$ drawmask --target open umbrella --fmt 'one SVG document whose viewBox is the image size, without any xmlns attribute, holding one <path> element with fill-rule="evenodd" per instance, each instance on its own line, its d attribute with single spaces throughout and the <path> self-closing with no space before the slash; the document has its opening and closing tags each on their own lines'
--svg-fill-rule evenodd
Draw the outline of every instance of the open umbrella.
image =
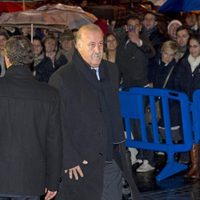
<svg viewBox="0 0 200 200">
<path fill-rule="evenodd" d="M 159 8 L 159 12 L 178 12 L 182 11 L 186 12 L 200 10 L 200 0 L 168 0 Z"/>
<path fill-rule="evenodd" d="M 27 10 L 32 8 L 33 9 L 36 5 L 38 8 L 37 4 L 41 3 L 45 0 L 19 0 L 15 1 L 11 0 L 1 0 L 0 3 L 0 13 L 3 12 L 14 12 L 18 11 Z"/>
<path fill-rule="evenodd" d="M 77 28 L 78 28 L 82 25 L 90 23 L 92 23 L 98 19 L 93 15 L 86 12 L 79 7 L 75 6 L 70 6 L 62 4 L 57 4 L 55 5 L 47 5 L 37 8 L 39 9 L 18 12 L 8 13 L 3 13 L 0 17 L 0 24 L 5 26 L 6 25 L 28 25 L 32 24 L 36 27 L 40 26 L 52 26 L 52 28 L 62 28 L 60 27 L 66 28 L 66 27 L 70 29 Z"/>
</svg>

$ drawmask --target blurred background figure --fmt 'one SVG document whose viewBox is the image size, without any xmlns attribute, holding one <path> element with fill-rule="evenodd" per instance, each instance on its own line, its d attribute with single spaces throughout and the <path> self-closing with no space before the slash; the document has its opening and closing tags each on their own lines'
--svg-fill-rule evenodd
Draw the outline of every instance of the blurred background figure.
<svg viewBox="0 0 200 200">
<path fill-rule="evenodd" d="M 66 30 L 65 32 L 60 35 L 60 48 L 59 50 L 60 54 L 64 55 L 68 61 L 68 62 L 72 60 L 72 56 L 74 52 L 74 36 L 72 31 L 70 30 Z"/>
<path fill-rule="evenodd" d="M 198 28 L 197 21 L 197 17 L 195 13 L 186 13 L 185 15 L 185 19 L 184 20 L 185 24 L 188 28 L 190 30 L 193 32 L 195 32 Z"/>
<path fill-rule="evenodd" d="M 111 62 L 115 63 L 116 59 L 116 54 L 117 50 L 118 42 L 117 36 L 113 33 L 108 33 L 104 38 L 105 45 L 103 59 L 104 59 Z"/>
<path fill-rule="evenodd" d="M 147 12 L 144 16 L 142 32 L 141 31 L 141 35 L 143 35 L 148 38 L 151 42 L 153 46 L 156 50 L 159 50 L 162 44 L 165 40 L 165 38 L 160 32 L 158 27 L 158 23 L 156 14 L 152 12 Z"/>
<path fill-rule="evenodd" d="M 22 27 L 21 30 L 21 34 L 26 37 L 30 40 L 31 40 L 31 28 L 29 27 Z"/>
<path fill-rule="evenodd" d="M 2 29 L 1 31 L 0 29 L 0 77 L 3 77 L 5 75 L 6 69 L 4 59 L 4 49 L 6 44 L 7 38 L 8 40 L 8 35 L 6 31 Z"/>
<path fill-rule="evenodd" d="M 197 28 L 196 33 L 199 34 L 200 34 L 200 14 L 198 14 L 197 17 Z"/>
<path fill-rule="evenodd" d="M 188 55 L 188 41 L 190 36 L 190 32 L 188 28 L 186 26 L 182 25 L 183 26 L 178 27 L 176 33 L 176 40 L 178 47 L 178 51 L 176 55 L 176 59 L 177 61 L 181 60 L 184 56 Z"/>
<path fill-rule="evenodd" d="M 45 37 L 43 43 L 44 43 L 45 51 L 45 55 L 51 59 L 54 70 L 55 71 L 60 67 L 65 64 L 67 64 L 68 61 L 65 56 L 59 53 L 58 50 L 58 43 L 57 39 L 53 36 L 51 35 L 49 35 Z"/>
<path fill-rule="evenodd" d="M 176 61 L 175 57 L 178 49 L 178 47 L 175 41 L 173 41 L 169 40 L 169 41 L 164 42 L 161 48 L 161 52 L 157 54 L 157 56 L 152 61 L 149 65 L 149 69 L 151 69 L 149 73 L 151 75 L 149 78 L 150 81 L 153 82 L 153 87 L 156 88 L 163 88 L 163 86 L 167 76 L 172 68 L 173 67 L 175 67 Z M 165 88 L 172 89 L 173 89 L 173 83 L 172 72 L 171 75 L 168 80 L 166 85 Z"/>
<path fill-rule="evenodd" d="M 48 82 L 49 79 L 51 75 L 54 71 L 52 63 L 50 58 L 46 57 L 46 56 L 43 50 L 43 46 L 41 41 L 40 38 L 36 37 L 33 38 L 34 56 L 33 71 L 33 75 L 35 76 L 37 80 L 41 81 Z"/>
<path fill-rule="evenodd" d="M 175 78 L 175 89 L 178 91 L 185 92 L 188 96 L 191 101 L 192 99 L 192 95 L 195 90 L 200 89 L 200 39 L 200 35 L 193 35 L 189 40 L 189 53 L 178 63 L 177 70 Z M 192 149 L 190 153 L 191 161 L 191 165 L 190 169 L 186 175 L 186 177 L 199 179 L 200 178 L 199 167 L 199 146 L 198 144 L 194 144 Z"/>
<path fill-rule="evenodd" d="M 171 21 L 170 21 L 167 27 L 167 30 L 169 39 L 174 40 L 172 41 L 176 41 L 176 32 L 177 28 L 181 26 L 183 24 L 178 20 L 173 20 Z"/>
<path fill-rule="evenodd" d="M 76 37 L 78 30 L 78 28 L 75 28 L 71 30 L 74 36 L 74 39 Z"/>
<path fill-rule="evenodd" d="M 125 28 L 126 28 L 126 36 L 117 49 L 116 63 L 118 65 L 121 76 L 121 85 L 123 89 L 128 89 L 132 87 L 145 87 L 149 86 L 149 83 L 147 75 L 148 71 L 148 64 L 149 58 L 155 56 L 155 51 L 148 38 L 145 38 L 145 36 L 141 37 L 140 33 L 142 26 L 140 22 L 139 18 L 132 16 L 128 18 Z M 137 168 L 136 172 L 145 172 L 154 170 L 153 152 L 138 149 L 138 153 L 136 162 L 142 163 L 142 165 Z M 138 140 L 140 136 L 140 124 L 138 120 L 131 120 L 131 125 L 132 129 L 133 137 Z M 131 154 L 135 153 L 135 149 L 133 153 L 131 150 Z"/>
<path fill-rule="evenodd" d="M 93 23 L 99 26 L 104 34 L 105 36 L 109 31 L 109 27 L 107 21 L 107 20 L 101 18 L 97 20 Z"/>
</svg>

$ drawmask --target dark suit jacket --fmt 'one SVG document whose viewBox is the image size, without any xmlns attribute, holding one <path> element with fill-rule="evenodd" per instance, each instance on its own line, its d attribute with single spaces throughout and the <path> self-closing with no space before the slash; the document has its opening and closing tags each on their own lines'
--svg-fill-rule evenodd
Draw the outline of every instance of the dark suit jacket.
<svg viewBox="0 0 200 200">
<path fill-rule="evenodd" d="M 50 190 L 55 190 L 57 189 L 61 166 L 61 137 L 59 111 L 59 99 L 57 91 L 46 84 L 39 82 L 33 78 L 28 66 L 11 66 L 7 71 L 5 77 L 0 79 L 0 125 L 1 129 L 0 136 L 0 193 L 3 194 L 26 195 L 39 195 L 43 194 L 46 186 Z"/>
<path fill-rule="evenodd" d="M 119 46 L 117 50 L 116 62 L 119 68 L 120 74 L 123 80 L 122 86 L 127 88 L 134 87 L 142 87 L 148 84 L 147 74 L 148 70 L 148 59 L 146 55 L 146 53 L 144 53 L 144 49 L 142 50 L 141 48 L 137 47 L 137 45 L 128 40 L 125 41 Z"/>
<path fill-rule="evenodd" d="M 60 92 L 62 103 L 63 150 L 63 168 L 68 169 L 81 164 L 83 160 L 87 160 L 89 165 L 83 166 L 82 165 L 85 176 L 78 181 L 68 181 L 66 184 L 66 195 L 60 198 L 66 199 L 67 194 L 70 200 L 100 200 L 102 191 L 104 162 L 105 162 L 108 151 L 107 147 L 108 137 L 111 136 L 111 142 L 110 146 L 112 147 L 114 143 L 119 143 L 124 141 L 123 129 L 118 100 L 118 72 L 116 66 L 106 61 L 102 61 L 99 68 L 100 72 L 101 81 L 97 80 L 89 66 L 85 63 L 79 54 L 75 52 L 72 62 L 56 71 L 50 79 L 50 84 L 56 87 Z M 108 111 L 101 103 L 101 97 L 104 96 Z M 64 178 L 66 181 L 67 177 Z"/>
</svg>

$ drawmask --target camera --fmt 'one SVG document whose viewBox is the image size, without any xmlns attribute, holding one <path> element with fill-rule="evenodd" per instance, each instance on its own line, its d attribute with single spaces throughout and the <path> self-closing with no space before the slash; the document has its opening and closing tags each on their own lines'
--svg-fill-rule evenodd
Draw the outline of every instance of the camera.
<svg viewBox="0 0 200 200">
<path fill-rule="evenodd" d="M 128 25 L 128 31 L 130 32 L 134 32 L 135 30 L 135 26 L 133 25 Z"/>
</svg>

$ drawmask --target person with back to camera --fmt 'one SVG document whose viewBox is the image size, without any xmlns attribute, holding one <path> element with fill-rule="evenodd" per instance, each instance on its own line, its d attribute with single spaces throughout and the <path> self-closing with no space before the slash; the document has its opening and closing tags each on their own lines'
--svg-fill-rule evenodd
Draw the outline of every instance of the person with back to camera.
<svg viewBox="0 0 200 200">
<path fill-rule="evenodd" d="M 45 200 L 50 200 L 56 195 L 61 171 L 61 136 L 59 107 L 60 103 L 59 95 L 56 90 L 47 84 L 38 82 L 32 75 L 29 67 L 33 60 L 34 56 L 33 51 L 33 47 L 29 40 L 23 36 L 13 36 L 7 42 L 5 48 L 5 60 L 7 71 L 4 77 L 0 79 L 0 123 L 1 127 L 0 140 L 0 200 L 40 200 L 40 196 L 46 193 Z"/>
</svg>

